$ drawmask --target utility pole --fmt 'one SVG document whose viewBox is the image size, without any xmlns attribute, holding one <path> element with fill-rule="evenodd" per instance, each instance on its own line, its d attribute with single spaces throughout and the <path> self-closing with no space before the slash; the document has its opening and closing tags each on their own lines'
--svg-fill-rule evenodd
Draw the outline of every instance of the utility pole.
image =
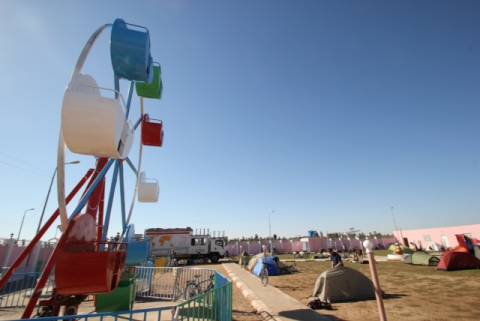
<svg viewBox="0 0 480 321">
<path fill-rule="evenodd" d="M 269 212 L 268 217 L 269 234 L 270 248 L 270 253 L 272 253 L 272 249 L 273 245 L 271 232 L 271 215 L 275 213 L 275 210 L 271 210 L 271 212 Z"/>
<path fill-rule="evenodd" d="M 401 243 L 403 243 L 403 235 L 402 230 L 398 227 L 394 213 L 394 206 L 390 206 L 390 209 L 393 222 L 395 230 L 400 232 L 401 239 Z"/>
<path fill-rule="evenodd" d="M 25 217 L 27 213 L 34 210 L 34 208 L 30 208 L 30 209 L 25 210 L 23 215 L 19 230 L 17 237 L 17 242 L 19 241 L 20 237 L 24 222 Z"/>
<path fill-rule="evenodd" d="M 52 175 L 48 191 L 46 197 L 41 214 L 39 220 L 39 222 L 37 228 L 37 235 L 41 227 L 42 222 L 46 208 L 50 194 L 54 180 L 55 177 L 57 172 L 57 168 L 56 166 Z M 80 161 L 76 160 L 77 161 L 66 162 L 65 165 L 76 164 L 80 163 Z"/>
</svg>

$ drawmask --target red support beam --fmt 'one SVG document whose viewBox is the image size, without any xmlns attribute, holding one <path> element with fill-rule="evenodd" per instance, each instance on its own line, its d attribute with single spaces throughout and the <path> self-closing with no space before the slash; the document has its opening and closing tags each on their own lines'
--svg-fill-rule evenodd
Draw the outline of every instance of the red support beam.
<svg viewBox="0 0 480 321">
<path fill-rule="evenodd" d="M 92 194 L 88 201 L 88 203 L 86 209 L 86 213 L 92 215 L 95 220 L 97 220 L 97 214 L 99 210 L 99 208 L 102 192 L 102 186 L 104 183 L 105 179 L 103 179 Z M 99 158 L 97 161 L 94 177 L 94 179 L 96 178 L 98 174 L 102 171 L 105 165 L 107 164 L 108 160 L 107 158 Z"/>
<path fill-rule="evenodd" d="M 22 319 L 28 319 L 30 318 L 38 300 L 40 298 L 42 291 L 46 284 L 49 276 L 51 273 L 55 265 L 58 252 L 63 246 L 68 239 L 68 235 L 73 225 L 69 223 L 67 229 L 62 234 L 59 241 L 50 256 L 47 262 L 38 281 L 27 305 L 22 315 Z"/>
<path fill-rule="evenodd" d="M 67 240 L 73 224 L 68 224 L 67 230 L 63 232 L 56 246 L 50 256 L 45 266 L 33 292 L 27 305 L 22 315 L 22 319 L 26 319 L 30 318 L 38 300 L 40 298 L 41 294 L 56 263 L 58 253 L 64 246 Z M 96 187 L 96 188 L 89 200 L 86 211 L 96 217 L 100 200 L 100 192 L 102 189 L 102 183 Z M 93 182 L 106 165 L 108 159 L 102 158 L 97 161 L 95 170 L 88 185 L 87 189 L 91 186 Z M 96 201 L 91 202 L 93 197 Z"/>
<path fill-rule="evenodd" d="M 30 255 L 34 248 L 59 215 L 59 210 L 57 209 L 46 222 L 39 231 L 37 235 L 33 238 L 29 245 L 24 249 L 20 255 L 14 262 L 8 270 L 0 280 L 0 289 L 2 289 L 16 270 L 20 267 L 24 260 Z M 82 187 L 90 176 L 92 175 L 94 171 L 93 169 L 89 169 L 85 175 L 74 188 L 66 198 L 67 205 L 74 197 Z"/>
</svg>

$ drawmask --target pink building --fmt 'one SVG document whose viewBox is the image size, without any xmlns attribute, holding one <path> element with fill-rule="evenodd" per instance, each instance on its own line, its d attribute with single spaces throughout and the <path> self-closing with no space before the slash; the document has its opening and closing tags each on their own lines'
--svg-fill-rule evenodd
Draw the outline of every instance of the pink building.
<svg viewBox="0 0 480 321">
<path fill-rule="evenodd" d="M 409 244 L 412 242 L 425 249 L 429 247 L 433 249 L 438 249 L 442 246 L 446 248 L 453 248 L 459 245 L 455 236 L 457 234 L 464 234 L 472 238 L 480 239 L 480 224 L 474 224 L 472 225 L 455 226 L 447 227 L 442 227 L 421 229 L 394 231 L 394 235 L 398 241 L 405 244 L 405 240 Z"/>
<path fill-rule="evenodd" d="M 362 242 L 358 239 L 354 239 L 344 238 L 335 240 L 324 237 L 304 237 L 300 238 L 295 238 L 278 240 L 273 240 L 271 245 L 274 249 L 276 253 L 280 254 L 296 252 L 318 252 L 332 248 L 340 251 L 362 249 Z M 227 244 L 226 249 L 230 255 L 236 256 L 246 250 L 251 256 L 262 252 L 262 246 L 266 246 L 270 249 L 270 240 L 261 240 L 239 241 L 237 240 L 231 241 Z M 390 238 L 376 239 L 372 239 L 375 248 L 386 248 L 391 244 L 395 242 L 394 238 L 388 237 Z"/>
<path fill-rule="evenodd" d="M 23 262 L 23 263 L 18 271 L 21 272 L 31 272 L 39 270 L 47 261 L 54 247 L 46 242 L 42 242 L 36 245 L 32 252 L 29 259 Z M 19 256 L 28 244 L 28 242 L 22 241 L 17 242 L 13 239 L 0 239 L 0 268 L 3 270 L 10 266 Z"/>
</svg>

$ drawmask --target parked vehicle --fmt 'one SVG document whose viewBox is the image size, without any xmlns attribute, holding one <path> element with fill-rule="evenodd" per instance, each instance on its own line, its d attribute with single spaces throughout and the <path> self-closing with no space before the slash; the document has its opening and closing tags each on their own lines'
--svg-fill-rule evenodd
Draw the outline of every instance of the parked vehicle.
<svg viewBox="0 0 480 321">
<path fill-rule="evenodd" d="M 163 256 L 167 256 L 171 257 L 172 261 L 176 261 L 184 259 L 190 260 L 203 259 L 209 259 L 212 263 L 216 263 L 219 259 L 224 257 L 226 252 L 225 247 L 227 240 L 224 234 L 216 233 L 211 236 L 208 230 L 204 230 L 194 234 L 192 228 L 188 227 L 186 228 L 150 228 L 145 231 L 145 236 L 151 239 L 151 246 L 152 256 L 158 257 Z"/>
</svg>

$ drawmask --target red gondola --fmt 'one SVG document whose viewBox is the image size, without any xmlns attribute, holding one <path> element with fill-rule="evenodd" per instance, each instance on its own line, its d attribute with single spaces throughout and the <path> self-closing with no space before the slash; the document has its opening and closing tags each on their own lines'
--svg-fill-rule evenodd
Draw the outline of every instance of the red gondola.
<svg viewBox="0 0 480 321">
<path fill-rule="evenodd" d="M 160 147 L 163 145 L 163 138 L 164 134 L 163 129 L 163 122 L 160 120 L 150 119 L 148 115 L 149 114 L 145 114 L 142 121 L 142 129 L 141 133 L 142 139 L 142 144 L 144 145 Z"/>
<path fill-rule="evenodd" d="M 75 218 L 69 237 L 65 245 L 61 250 L 58 257 L 55 272 L 56 287 L 59 294 L 66 295 L 96 294 L 109 292 L 116 288 L 120 279 L 120 275 L 125 263 L 126 253 L 126 243 L 102 242 L 95 241 L 95 219 L 90 214 L 84 214 Z"/>
</svg>

